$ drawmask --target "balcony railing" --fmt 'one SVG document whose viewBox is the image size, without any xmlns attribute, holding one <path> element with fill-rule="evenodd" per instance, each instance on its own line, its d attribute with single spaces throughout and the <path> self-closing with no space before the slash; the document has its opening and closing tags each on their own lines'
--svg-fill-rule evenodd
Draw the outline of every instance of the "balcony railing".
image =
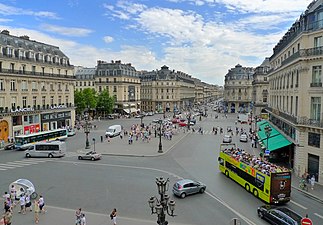
<svg viewBox="0 0 323 225">
<path fill-rule="evenodd" d="M 272 113 L 285 119 L 291 122 L 296 125 L 300 125 L 307 126 L 323 128 L 323 120 L 321 120 L 311 119 L 305 116 L 301 117 L 296 117 L 279 111 L 269 107 L 266 107 L 266 109 Z"/>
<path fill-rule="evenodd" d="M 3 67 L 0 71 L 0 75 L 1 73 L 8 74 L 13 74 L 28 75 L 37 76 L 48 77 L 65 78 L 72 79 L 76 79 L 76 77 L 71 75 L 54 74 L 50 73 L 46 73 L 30 71 L 15 70 L 7 69 L 3 69 Z"/>
<path fill-rule="evenodd" d="M 48 61 L 35 58 L 21 57 L 23 56 L 16 56 L 12 54 L 8 54 L 4 53 L 6 54 L 1 54 L 0 57 L 1 55 L 0 59 L 2 57 L 11 58 L 19 60 L 30 61 L 37 62 L 43 64 L 54 64 L 58 65 L 62 67 L 73 67 L 73 66 L 68 64 L 64 64 L 57 62 Z"/>
<path fill-rule="evenodd" d="M 322 87 L 322 83 L 312 83 L 311 82 L 310 87 Z"/>
<path fill-rule="evenodd" d="M 323 56 L 323 47 L 316 47 L 314 48 L 304 49 L 300 49 L 300 50 L 284 60 L 283 62 L 282 60 L 281 66 L 283 66 L 301 57 L 319 56 Z"/>
</svg>

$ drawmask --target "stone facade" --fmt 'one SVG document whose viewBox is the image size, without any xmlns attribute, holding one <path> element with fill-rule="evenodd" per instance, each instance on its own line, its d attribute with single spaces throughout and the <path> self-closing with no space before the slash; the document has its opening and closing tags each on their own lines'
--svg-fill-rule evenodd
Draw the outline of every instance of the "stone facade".
<svg viewBox="0 0 323 225">
<path fill-rule="evenodd" d="M 74 86 L 75 78 L 73 74 L 73 66 L 69 64 L 69 59 L 58 47 L 30 40 L 28 36 L 23 36 L 19 37 L 10 35 L 9 31 L 3 30 L 0 34 L 0 139 L 7 141 L 8 137 L 12 137 L 23 134 L 27 134 L 46 130 L 50 130 L 66 126 L 73 126 L 75 117 L 74 102 Z"/>
<path fill-rule="evenodd" d="M 254 68 L 250 67 L 243 67 L 239 64 L 232 68 L 231 68 L 225 76 L 224 95 L 224 111 L 230 113 L 247 112 L 251 111 L 253 106 L 252 103 L 252 97 L 253 89 L 252 85 L 254 70 Z"/>
<path fill-rule="evenodd" d="M 298 175 L 301 175 L 305 172 L 315 175 L 318 182 L 323 183 L 322 175 L 323 173 L 323 152 L 321 151 L 323 144 L 322 134 L 323 130 L 322 100 L 323 100 L 322 77 L 323 51 L 323 20 L 321 19 L 323 14 L 323 0 L 319 0 L 311 2 L 307 9 L 290 28 L 279 42 L 273 49 L 273 54 L 270 58 L 270 63 L 271 69 L 268 74 L 269 78 L 269 104 L 268 111 L 270 114 L 270 121 L 282 131 L 289 140 L 293 143 L 291 147 L 291 163 Z"/>
</svg>

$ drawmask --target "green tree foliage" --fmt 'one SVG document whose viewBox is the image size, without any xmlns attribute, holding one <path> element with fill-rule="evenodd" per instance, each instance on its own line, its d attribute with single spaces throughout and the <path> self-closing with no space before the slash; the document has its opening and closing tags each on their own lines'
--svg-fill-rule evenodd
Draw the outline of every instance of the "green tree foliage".
<svg viewBox="0 0 323 225">
<path fill-rule="evenodd" d="M 74 103 L 76 107 L 76 110 L 77 114 L 81 114 L 85 109 L 86 107 L 86 103 L 83 96 L 83 92 L 78 90 L 76 90 L 74 94 Z"/>
<path fill-rule="evenodd" d="M 74 94 L 74 102 L 76 106 L 76 111 L 78 114 L 82 114 L 86 109 L 92 110 L 90 109 L 95 109 L 97 105 L 97 96 L 96 91 L 90 88 L 86 88 L 86 89 L 80 91 L 76 90 Z"/>
<path fill-rule="evenodd" d="M 97 101 L 97 110 L 101 112 L 110 113 L 112 113 L 114 105 L 114 98 L 110 96 L 108 91 L 107 90 L 103 90 L 98 96 Z"/>
</svg>

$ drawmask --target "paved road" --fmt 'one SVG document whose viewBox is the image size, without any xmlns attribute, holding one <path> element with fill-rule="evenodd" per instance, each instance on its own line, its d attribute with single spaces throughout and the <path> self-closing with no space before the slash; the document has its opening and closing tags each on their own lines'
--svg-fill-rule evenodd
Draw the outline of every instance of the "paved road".
<svg viewBox="0 0 323 225">
<path fill-rule="evenodd" d="M 59 216 L 61 220 L 73 221 L 74 209 L 81 207 L 87 210 L 88 220 L 94 222 L 90 224 L 104 224 L 106 220 L 105 212 L 113 207 L 117 207 L 120 211 L 120 224 L 155 224 L 156 217 L 150 215 L 147 199 L 152 195 L 156 195 L 157 190 L 154 181 L 156 176 L 170 177 L 171 185 L 180 177 L 187 177 L 200 180 L 207 184 L 207 194 L 191 196 L 185 199 L 176 199 L 176 218 L 169 218 L 170 224 L 180 223 L 185 224 L 215 224 L 229 224 L 230 218 L 237 217 L 244 219 L 241 224 L 266 224 L 256 216 L 256 208 L 263 203 L 249 194 L 241 187 L 218 172 L 217 165 L 218 146 L 223 136 L 210 134 L 213 126 L 220 126 L 225 127 L 229 124 L 234 124 L 235 116 L 229 115 L 228 119 L 221 117 L 216 120 L 212 118 L 203 119 L 197 126 L 202 126 L 205 131 L 204 135 L 193 133 L 179 133 L 172 142 L 163 140 L 164 154 L 157 154 L 158 139 L 154 139 L 149 143 L 135 143 L 131 150 L 150 151 L 159 157 L 127 157 L 107 155 L 100 161 L 94 162 L 78 161 L 76 157 L 78 151 L 84 151 L 84 134 L 79 132 L 76 136 L 67 141 L 69 151 L 68 156 L 61 159 L 32 159 L 24 160 L 22 152 L 0 152 L 0 173 L 2 178 L 0 182 L 0 190 L 5 190 L 13 178 L 25 177 L 33 181 L 40 192 L 44 193 L 49 207 L 48 214 L 43 217 L 46 224 L 51 225 L 52 218 Z M 301 213 L 308 212 L 316 224 L 322 224 L 322 219 L 314 213 L 323 205 L 297 192 L 293 192 L 293 200 L 288 206 Z M 90 141 L 94 136 L 98 141 L 108 124 L 120 124 L 127 127 L 134 123 L 138 123 L 140 119 L 130 119 L 117 121 L 100 121 L 98 129 L 90 132 Z M 96 143 L 97 150 L 115 151 L 122 146 L 122 150 L 127 150 L 128 144 L 117 137 L 110 143 Z M 24 219 L 21 215 L 16 216 L 17 225 Z M 249 149 L 249 143 L 242 145 L 245 149 Z M 169 152 L 165 151 L 176 144 Z"/>
</svg>

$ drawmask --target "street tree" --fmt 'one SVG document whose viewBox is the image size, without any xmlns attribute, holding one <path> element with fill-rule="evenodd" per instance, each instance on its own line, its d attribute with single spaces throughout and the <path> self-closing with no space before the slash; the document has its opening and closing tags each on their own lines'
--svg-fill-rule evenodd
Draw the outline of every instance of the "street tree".
<svg viewBox="0 0 323 225">
<path fill-rule="evenodd" d="M 114 98 L 111 96 L 110 96 L 108 91 L 107 90 L 103 90 L 98 96 L 97 101 L 97 111 L 101 111 L 100 112 L 105 114 L 106 113 L 112 113 L 114 105 Z"/>
</svg>

